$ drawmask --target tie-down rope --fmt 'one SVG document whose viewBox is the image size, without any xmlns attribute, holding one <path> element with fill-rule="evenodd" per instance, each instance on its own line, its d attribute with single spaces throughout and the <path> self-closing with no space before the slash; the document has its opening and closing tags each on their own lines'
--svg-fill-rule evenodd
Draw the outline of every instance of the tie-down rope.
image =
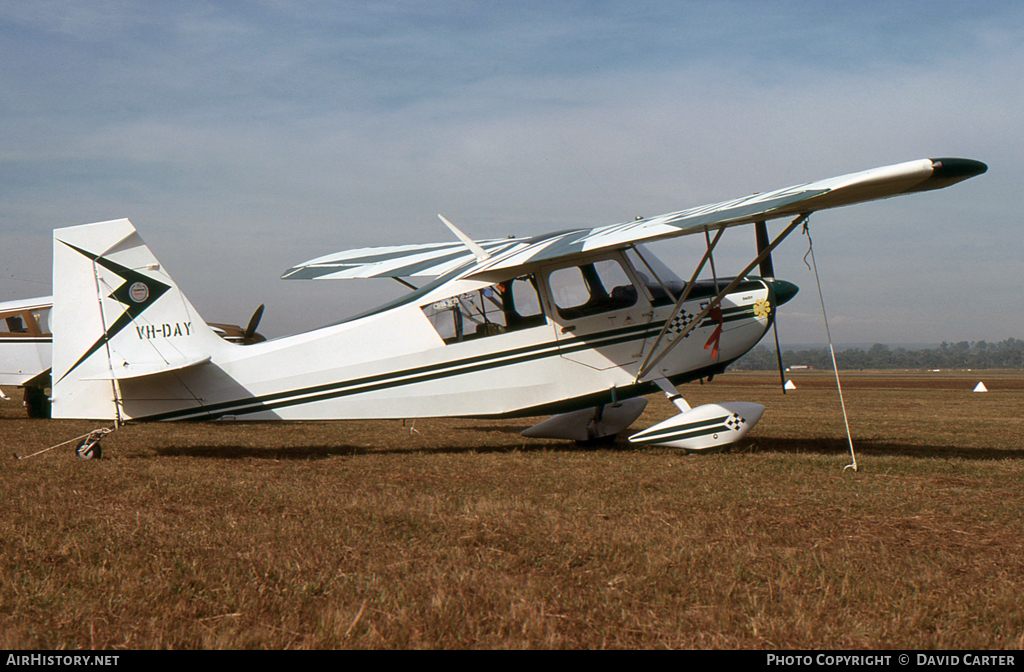
<svg viewBox="0 0 1024 672">
<path fill-rule="evenodd" d="M 852 468 L 855 473 L 858 469 L 846 409 L 841 386 L 835 354 L 827 318 L 819 276 L 816 265 L 813 250 L 813 245 L 807 220 L 803 225 L 803 232 L 808 238 L 808 251 L 804 257 L 804 263 L 807 264 L 807 259 L 809 255 L 812 263 L 807 267 L 814 272 L 829 346 L 833 366 L 849 445 L 852 463 L 845 466 L 844 470 Z"/>
</svg>

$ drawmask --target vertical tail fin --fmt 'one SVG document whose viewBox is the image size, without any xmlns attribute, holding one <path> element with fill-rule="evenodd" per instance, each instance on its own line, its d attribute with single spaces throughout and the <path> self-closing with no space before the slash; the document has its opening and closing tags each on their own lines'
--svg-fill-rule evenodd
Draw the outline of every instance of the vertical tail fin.
<svg viewBox="0 0 1024 672">
<path fill-rule="evenodd" d="M 196 366 L 209 361 L 213 352 L 224 345 L 173 282 L 127 218 L 54 230 L 53 269 L 53 418 L 126 419 L 120 402 L 119 381 Z"/>
</svg>

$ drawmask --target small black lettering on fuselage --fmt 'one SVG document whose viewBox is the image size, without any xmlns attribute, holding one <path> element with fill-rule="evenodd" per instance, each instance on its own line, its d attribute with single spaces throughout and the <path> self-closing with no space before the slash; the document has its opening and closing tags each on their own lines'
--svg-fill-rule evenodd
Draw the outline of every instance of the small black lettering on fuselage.
<svg viewBox="0 0 1024 672">
<path fill-rule="evenodd" d="M 167 338 L 191 335 L 191 322 L 175 323 L 166 323 L 154 325 L 135 326 L 140 340 L 149 340 L 157 338 Z"/>
</svg>

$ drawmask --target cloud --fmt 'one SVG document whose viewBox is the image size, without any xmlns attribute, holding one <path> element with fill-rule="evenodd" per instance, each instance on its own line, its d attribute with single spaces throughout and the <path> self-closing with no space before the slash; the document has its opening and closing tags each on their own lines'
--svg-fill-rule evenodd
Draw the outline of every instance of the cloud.
<svg viewBox="0 0 1024 672">
<path fill-rule="evenodd" d="M 943 324 L 945 339 L 1001 338 L 1023 332 L 1024 319 L 1005 311 L 1014 260 L 1020 256 L 1015 175 L 1019 175 L 1021 87 L 1008 86 L 1021 70 L 1021 9 L 999 5 L 852 3 L 823 13 L 812 3 L 556 3 L 530 3 L 504 9 L 468 4 L 383 3 L 322 5 L 263 2 L 236 11 L 229 5 L 92 3 L 63 12 L 64 3 L 14 5 L 1 13 L 0 117 L 10 136 L 0 149 L 0 243 L 47 251 L 50 228 L 128 215 L 203 313 L 216 320 L 266 299 L 268 330 L 278 334 L 317 325 L 328 306 L 342 317 L 393 291 L 363 284 L 281 282 L 278 274 L 298 261 L 346 247 L 448 239 L 434 215 L 440 211 L 478 238 L 611 223 L 900 161 L 938 155 L 966 156 L 990 162 L 990 174 L 950 190 L 823 214 L 812 223 L 836 283 L 832 301 L 862 330 L 845 340 L 885 340 L 908 330 L 932 291 L 985 308 L 985 319 Z M 740 236 L 722 251 L 722 267 L 737 268 L 752 244 Z M 681 240 L 655 249 L 665 259 L 683 264 L 691 249 Z M 802 244 L 790 242 L 778 254 L 799 271 Z M 38 261 L 3 261 L 13 274 L 38 274 Z M 789 308 L 812 315 L 815 307 L 806 289 Z M 0 292 L 24 294 L 25 288 L 0 282 Z M 979 324 L 1013 333 L 988 334 Z"/>
</svg>

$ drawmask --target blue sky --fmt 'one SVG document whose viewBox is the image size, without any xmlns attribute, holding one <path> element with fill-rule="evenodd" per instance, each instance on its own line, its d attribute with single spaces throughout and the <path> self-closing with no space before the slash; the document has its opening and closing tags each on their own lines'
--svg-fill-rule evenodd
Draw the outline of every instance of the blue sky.
<svg viewBox="0 0 1024 672">
<path fill-rule="evenodd" d="M 244 2 L 31 2 L 0 7 L 0 301 L 49 293 L 52 228 L 128 216 L 206 319 L 244 323 L 257 304 L 267 303 L 262 331 L 273 337 L 311 328 L 370 307 L 403 291 L 394 281 L 303 282 L 278 280 L 282 271 L 306 259 L 350 247 L 448 240 L 439 211 L 477 238 L 608 224 L 911 159 L 957 155 L 987 162 L 990 173 L 950 189 L 817 214 L 810 223 L 833 335 L 838 342 L 924 342 L 1024 338 L 1020 293 L 1022 143 L 1024 6 L 1009 2 L 607 2 Z M 813 277 L 802 262 L 807 240 L 793 236 L 776 254 L 776 272 L 804 289 L 780 316 L 780 335 L 790 344 L 825 340 Z M 720 272 L 736 271 L 752 255 L 753 233 L 738 229 L 728 233 L 717 261 Z M 701 251 L 691 238 L 655 244 L 654 251 L 686 276 Z"/>
</svg>

